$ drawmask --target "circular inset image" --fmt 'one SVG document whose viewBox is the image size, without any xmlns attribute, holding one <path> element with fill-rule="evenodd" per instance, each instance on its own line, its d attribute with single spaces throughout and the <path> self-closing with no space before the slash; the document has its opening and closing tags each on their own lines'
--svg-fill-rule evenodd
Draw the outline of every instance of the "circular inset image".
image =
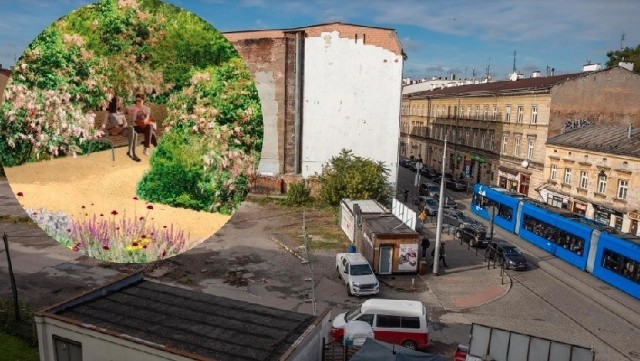
<svg viewBox="0 0 640 361">
<path fill-rule="evenodd" d="M 0 107 L 0 159 L 12 189 L 29 216 L 56 241 L 72 250 L 101 260 L 124 263 L 148 262 L 176 255 L 202 242 L 223 226 L 245 197 L 258 164 L 262 143 L 262 117 L 259 98 L 252 76 L 239 55 L 225 37 L 202 19 L 175 6 L 154 0 L 101 0 L 70 13 L 47 28 L 29 45 L 16 64 Z"/>
</svg>

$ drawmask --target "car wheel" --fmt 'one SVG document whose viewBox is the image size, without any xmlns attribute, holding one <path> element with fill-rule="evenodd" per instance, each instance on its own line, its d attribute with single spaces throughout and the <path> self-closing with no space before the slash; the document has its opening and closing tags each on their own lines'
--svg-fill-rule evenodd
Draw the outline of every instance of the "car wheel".
<svg viewBox="0 0 640 361">
<path fill-rule="evenodd" d="M 402 346 L 409 349 L 416 350 L 417 346 L 418 345 L 414 342 L 415 341 L 409 340 L 402 342 Z"/>
<path fill-rule="evenodd" d="M 342 276 L 341 275 L 338 267 L 336 267 L 336 270 L 338 275 L 338 279 L 342 279 Z"/>
<path fill-rule="evenodd" d="M 455 235 L 456 238 L 459 239 L 462 237 L 462 232 L 460 230 L 456 230 Z"/>
</svg>

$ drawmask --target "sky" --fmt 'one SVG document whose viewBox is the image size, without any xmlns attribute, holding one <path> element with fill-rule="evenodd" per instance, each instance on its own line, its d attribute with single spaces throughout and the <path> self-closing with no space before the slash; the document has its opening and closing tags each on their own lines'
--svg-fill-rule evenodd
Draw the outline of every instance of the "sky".
<svg viewBox="0 0 640 361">
<path fill-rule="evenodd" d="M 453 73 L 458 78 L 482 78 L 488 70 L 494 80 L 505 80 L 513 70 L 515 53 L 515 69 L 526 76 L 538 69 L 544 76 L 548 69 L 554 68 L 556 74 L 580 72 L 587 62 L 606 64 L 606 52 L 625 46 L 634 47 L 640 43 L 639 0 L 481 0 L 249 0 L 165 0 L 203 18 L 221 32 L 229 31 L 292 28 L 330 22 L 340 22 L 395 29 L 407 56 L 404 66 L 404 76 L 413 78 L 450 77 Z M 5 68 L 12 66 L 32 40 L 51 23 L 73 10 L 94 2 L 87 0 L 0 0 L 0 64 Z"/>
</svg>

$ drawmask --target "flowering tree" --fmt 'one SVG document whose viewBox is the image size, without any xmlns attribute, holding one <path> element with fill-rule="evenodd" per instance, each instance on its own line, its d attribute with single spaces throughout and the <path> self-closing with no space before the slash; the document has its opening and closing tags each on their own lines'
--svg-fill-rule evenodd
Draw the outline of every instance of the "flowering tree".
<svg viewBox="0 0 640 361">
<path fill-rule="evenodd" d="M 151 160 L 151 169 L 139 184 L 137 193 L 151 201 L 200 210 L 217 211 L 227 214 L 232 212 L 247 194 L 250 179 L 255 176 L 255 171 L 262 146 L 262 115 L 256 88 L 250 75 L 241 59 L 236 58 L 221 66 L 208 68 L 204 71 L 193 73 L 190 86 L 175 94 L 168 100 L 168 130 Z"/>
</svg>

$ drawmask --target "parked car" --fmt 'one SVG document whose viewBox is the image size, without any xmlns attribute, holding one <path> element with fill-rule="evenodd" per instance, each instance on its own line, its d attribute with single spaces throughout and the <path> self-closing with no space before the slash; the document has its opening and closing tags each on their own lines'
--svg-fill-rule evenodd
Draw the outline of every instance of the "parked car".
<svg viewBox="0 0 640 361">
<path fill-rule="evenodd" d="M 524 270 L 528 269 L 528 264 L 527 260 L 519 249 L 514 245 L 504 240 L 492 240 L 489 244 L 485 253 L 485 257 L 502 265 L 506 269 Z"/>
<path fill-rule="evenodd" d="M 472 247 L 476 247 L 481 248 L 488 247 L 489 243 L 489 239 L 487 237 L 487 233 L 485 228 L 481 226 L 464 225 L 455 231 L 455 237 L 465 243 L 467 243 Z"/>
<path fill-rule="evenodd" d="M 450 173 L 445 173 L 444 177 L 445 179 L 445 187 L 446 185 L 447 180 L 453 180 L 454 178 L 452 174 Z M 442 174 L 440 172 L 433 180 L 435 183 L 440 184 L 442 178 Z"/>
<path fill-rule="evenodd" d="M 455 200 L 450 196 L 445 194 L 444 199 L 444 204 L 443 208 L 448 209 L 457 209 L 458 206 Z M 435 192 L 432 197 L 438 201 L 439 203 L 440 196 L 439 192 Z"/>
<path fill-rule="evenodd" d="M 428 216 L 432 216 L 437 215 L 438 211 L 438 201 L 433 198 L 425 196 L 420 196 L 414 200 L 414 205 L 418 206 L 418 211 L 424 210 Z"/>
<path fill-rule="evenodd" d="M 369 263 L 361 253 L 338 253 L 336 256 L 336 269 L 338 273 L 338 277 L 344 281 L 346 285 L 348 295 L 354 295 L 358 296 L 369 295 L 374 295 L 379 293 L 379 282 L 372 269 Z"/>
<path fill-rule="evenodd" d="M 441 188 L 437 185 L 428 183 L 421 183 L 418 190 L 420 196 L 423 196 L 434 197 L 434 194 L 439 193 L 440 189 Z"/>
<path fill-rule="evenodd" d="M 399 165 L 405 168 L 409 168 L 411 161 L 408 159 L 402 159 L 399 161 Z"/>
<path fill-rule="evenodd" d="M 445 187 L 452 190 L 457 191 L 466 191 L 467 189 L 467 183 L 465 180 L 457 179 L 446 179 L 445 183 Z"/>
<path fill-rule="evenodd" d="M 484 228 L 483 224 L 471 217 L 466 214 L 461 210 L 457 209 L 445 209 L 443 215 L 443 219 L 444 223 L 451 225 L 457 228 L 465 228 L 463 227 L 478 228 L 476 227 Z"/>
</svg>

